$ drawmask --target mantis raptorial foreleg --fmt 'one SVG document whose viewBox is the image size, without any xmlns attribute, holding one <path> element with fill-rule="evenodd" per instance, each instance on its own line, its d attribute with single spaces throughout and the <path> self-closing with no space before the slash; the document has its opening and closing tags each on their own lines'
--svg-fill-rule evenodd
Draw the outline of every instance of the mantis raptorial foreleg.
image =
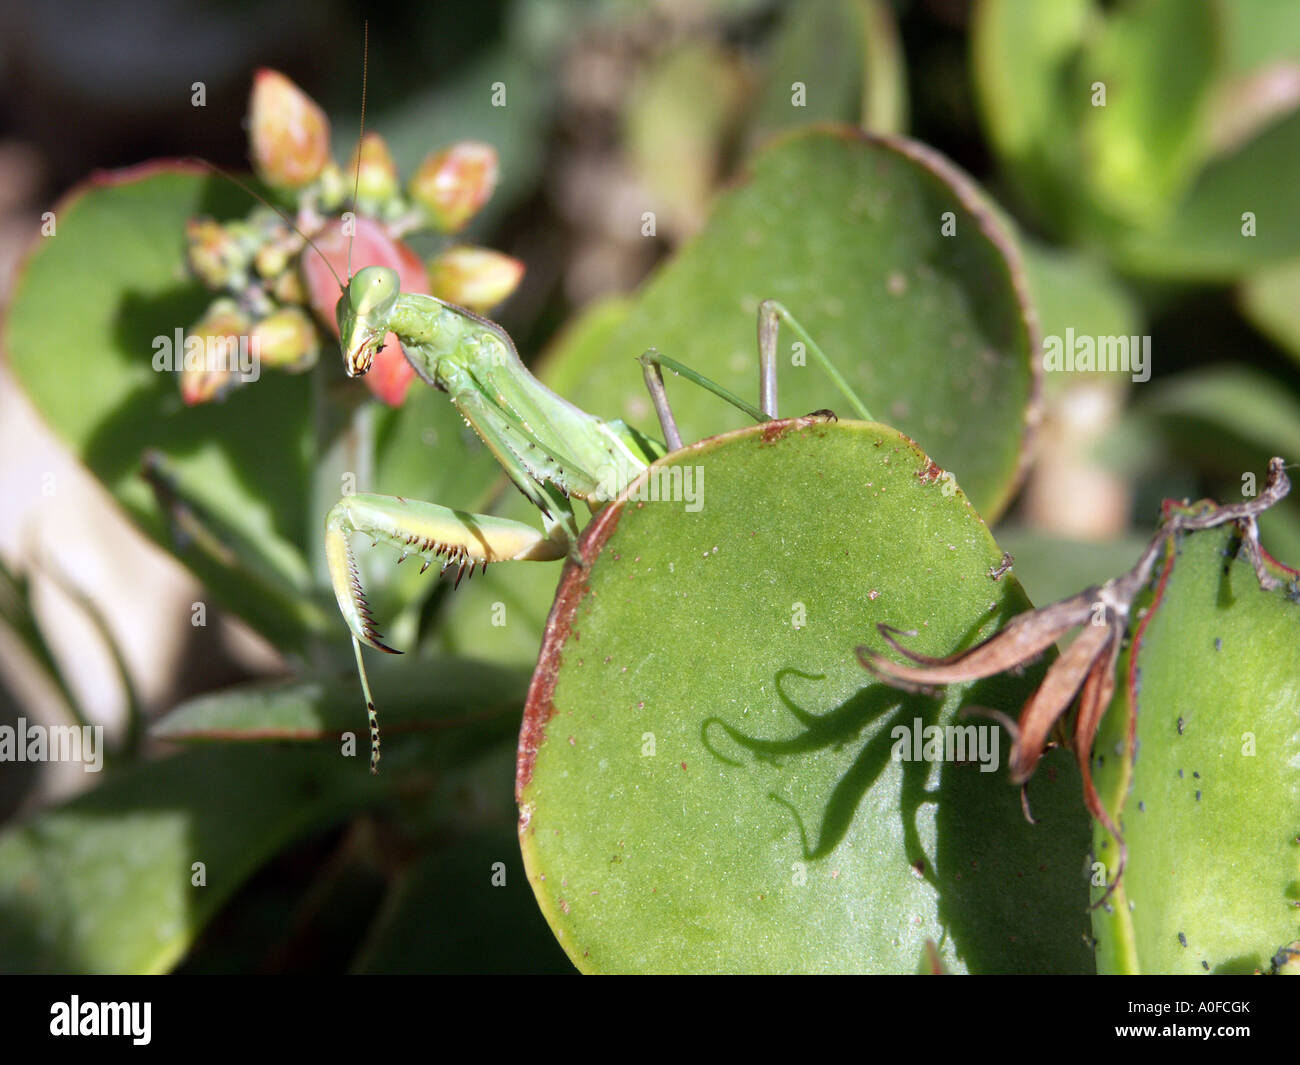
<svg viewBox="0 0 1300 1065">
<path fill-rule="evenodd" d="M 398 564 L 413 554 L 424 559 L 421 572 L 437 562 L 441 573 L 454 566 L 457 570 L 457 585 L 466 572 L 495 561 L 552 560 L 563 558 L 569 544 L 563 537 L 550 538 L 529 525 L 495 516 L 458 511 L 430 503 L 392 496 L 357 494 L 346 497 L 333 507 L 327 519 L 325 544 L 328 566 L 340 610 L 357 639 L 376 650 L 398 653 L 384 644 L 376 629 L 363 593 L 350 542 L 351 533 L 369 535 L 374 546 L 382 541 L 400 549 Z"/>
<path fill-rule="evenodd" d="M 421 572 L 437 561 L 441 573 L 454 565 L 457 569 L 456 584 L 477 565 L 485 567 L 488 562 L 511 560 L 554 560 L 564 556 L 569 542 L 564 538 L 551 539 L 530 526 L 504 518 L 453 510 L 431 503 L 381 495 L 359 494 L 346 497 L 331 510 L 327 520 L 325 543 L 328 567 L 339 607 L 352 632 L 355 657 L 366 704 L 371 744 L 370 769 L 376 773 L 380 755 L 380 740 L 377 713 L 361 655 L 360 643 L 388 653 L 401 653 L 383 643 L 364 595 L 349 538 L 355 532 L 371 536 L 373 546 L 382 540 L 401 549 L 398 564 L 414 553 L 424 559 Z"/>
</svg>

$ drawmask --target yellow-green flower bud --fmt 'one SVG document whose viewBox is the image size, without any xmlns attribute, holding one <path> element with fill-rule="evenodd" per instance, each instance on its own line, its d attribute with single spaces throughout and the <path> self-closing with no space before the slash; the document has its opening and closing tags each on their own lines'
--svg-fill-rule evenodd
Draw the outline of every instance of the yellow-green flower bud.
<svg viewBox="0 0 1300 1065">
<path fill-rule="evenodd" d="M 427 156 L 410 183 L 409 191 L 412 199 L 424 209 L 432 222 L 440 231 L 451 233 L 461 230 L 490 197 L 496 185 L 498 169 L 497 152 L 492 146 L 480 142 L 464 141 Z"/>
<path fill-rule="evenodd" d="M 271 294 L 277 303 L 284 305 L 301 305 L 307 302 L 306 292 L 298 270 L 287 270 L 275 278 L 271 286 Z M 308 254 L 316 254 L 309 251 Z"/>
<path fill-rule="evenodd" d="M 358 203 L 383 205 L 398 194 L 400 186 L 397 168 L 386 143 L 382 137 L 375 133 L 366 133 L 353 153 L 348 165 L 347 175 L 355 175 Z"/>
<path fill-rule="evenodd" d="M 494 250 L 466 245 L 458 245 L 449 248 L 428 263 L 428 275 L 431 293 L 439 298 L 478 312 L 484 313 L 508 297 L 519 284 L 525 269 L 523 262 Z"/>
<path fill-rule="evenodd" d="M 189 219 L 186 228 L 189 262 L 196 275 L 210 288 L 220 289 L 231 285 L 236 275 L 246 268 L 246 256 L 234 234 L 217 222 L 210 219 Z"/>
<path fill-rule="evenodd" d="M 277 244 L 266 244 L 258 251 L 255 262 L 256 268 L 259 275 L 264 278 L 276 277 L 286 269 L 289 263 L 289 256 L 285 248 Z"/>
<path fill-rule="evenodd" d="M 262 367 L 290 367 L 296 370 L 305 369 L 316 361 L 320 345 L 320 337 L 315 325 L 304 311 L 296 307 L 285 307 L 255 323 L 250 337 L 251 351 L 260 359 Z"/>
</svg>

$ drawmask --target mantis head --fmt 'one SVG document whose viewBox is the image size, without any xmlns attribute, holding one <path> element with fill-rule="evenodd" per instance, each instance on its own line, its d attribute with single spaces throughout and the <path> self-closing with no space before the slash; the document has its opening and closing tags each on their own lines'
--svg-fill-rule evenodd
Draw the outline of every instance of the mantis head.
<svg viewBox="0 0 1300 1065">
<path fill-rule="evenodd" d="M 374 356 L 382 349 L 389 326 L 389 321 L 400 292 L 400 281 L 397 272 L 387 267 L 370 266 L 359 270 L 349 283 L 337 305 L 336 311 L 346 372 L 350 378 L 363 375 L 370 369 Z"/>
</svg>

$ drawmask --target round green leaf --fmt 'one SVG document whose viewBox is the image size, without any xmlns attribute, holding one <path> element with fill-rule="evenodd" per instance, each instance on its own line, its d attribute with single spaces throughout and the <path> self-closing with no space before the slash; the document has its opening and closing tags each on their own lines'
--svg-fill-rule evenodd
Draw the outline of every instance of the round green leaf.
<svg viewBox="0 0 1300 1065">
<path fill-rule="evenodd" d="M 1296 361 L 1300 363 L 1300 259 L 1292 259 L 1271 269 L 1262 271 L 1243 280 L 1238 292 L 1242 312 L 1251 322 Z"/>
<path fill-rule="evenodd" d="M 879 133 L 899 133 L 905 129 L 908 108 L 905 64 L 893 9 L 881 0 L 808 0 L 783 7 L 781 22 L 768 44 L 767 68 L 749 134 L 751 142 L 797 124 L 828 120 L 845 121 Z"/>
<path fill-rule="evenodd" d="M 479 743 L 495 742 L 514 732 L 529 674 L 461 659 L 407 656 L 397 660 L 385 656 L 367 666 L 378 701 L 386 762 L 391 763 L 405 732 L 428 734 L 441 762 L 451 761 L 447 733 Z M 365 703 L 354 672 L 345 676 L 303 677 L 251 684 L 199 696 L 182 703 L 151 728 L 153 738 L 177 741 L 327 742 L 336 749 L 339 735 L 349 731 L 366 741 Z"/>
<path fill-rule="evenodd" d="M 1038 316 L 1040 333 L 1044 341 L 1043 358 L 1045 364 L 1049 337 L 1060 343 L 1062 351 L 1072 351 L 1072 337 L 1132 337 L 1142 333 L 1142 319 L 1134 300 L 1103 263 L 1091 255 L 1050 248 L 1022 238 L 1020 242 L 1030 294 Z M 1053 396 L 1081 383 L 1094 387 L 1103 378 L 1111 388 L 1124 388 L 1132 376 L 1132 368 L 1113 371 L 1046 370 L 1044 377 L 1048 395 Z"/>
<path fill-rule="evenodd" d="M 1208 0 L 1153 0 L 1117 4 L 1103 12 L 1093 0 L 1072 0 L 1043 4 L 1028 0 L 985 0 L 978 8 L 972 40 L 976 87 L 991 140 L 1035 209 L 1060 233 L 1108 240 L 1157 224 L 1174 209 L 1205 154 L 1205 113 L 1220 62 L 1213 6 Z"/>
<path fill-rule="evenodd" d="M 1214 160 L 1201 172 L 1179 208 L 1156 229 L 1123 232 L 1115 247 L 1115 259 L 1123 269 L 1149 276 L 1221 282 L 1293 259 L 1300 244 L 1300 199 L 1291 194 L 1288 182 L 1300 165 L 1300 111 L 1293 111 L 1263 130 L 1233 154 Z"/>
<path fill-rule="evenodd" d="M 1300 771 L 1300 595 L 1296 572 L 1277 567 L 1282 587 L 1265 592 L 1240 547 L 1240 536 L 1231 526 L 1184 536 L 1174 556 L 1166 558 L 1147 612 L 1119 666 L 1120 687 L 1096 741 L 1093 763 L 1099 793 L 1126 838 L 1129 860 L 1120 885 L 1094 915 L 1099 972 L 1175 973 L 1267 971 L 1274 953 L 1300 936 L 1296 905 L 1300 898 Z M 1098 825 L 1094 851 L 1113 880 L 1118 848 L 1116 842 Z M 1130 770 L 1127 757 L 1129 728 L 1135 728 L 1137 758 Z"/>
<path fill-rule="evenodd" d="M 171 969 L 210 918 L 252 873 L 290 841 L 347 813 L 367 794 L 380 795 L 367 774 L 355 771 L 333 752 L 224 747 L 186 752 L 178 756 L 121 770 L 90 792 L 9 829 L 0 838 L 0 970 L 27 973 L 154 973 Z"/>
<path fill-rule="evenodd" d="M 92 178 L 54 208 L 54 234 L 38 239 L 17 280 L 3 339 L 15 376 L 46 421 L 153 537 L 166 544 L 170 531 L 149 486 L 140 475 L 142 456 L 151 449 L 165 457 L 170 470 L 222 519 L 231 536 L 259 545 L 259 573 L 238 574 L 193 558 L 192 567 L 241 615 L 283 646 L 296 646 L 320 616 L 294 600 L 309 588 L 309 571 L 298 547 L 309 472 L 303 445 L 308 428 L 307 379 L 274 373 L 238 391 L 227 403 L 185 408 L 173 374 L 153 371 L 154 352 L 196 321 L 212 297 L 187 275 L 184 256 L 185 220 L 200 213 L 228 216 L 247 208 L 247 194 L 192 168 L 152 165 Z"/>
<path fill-rule="evenodd" d="M 874 137 L 847 127 L 818 126 L 782 137 L 752 160 L 745 180 L 718 198 L 707 226 L 636 296 L 627 318 L 602 346 L 588 345 L 580 352 L 555 350 L 547 377 L 570 385 L 560 391 L 579 406 L 608 418 L 623 418 L 654 437 L 660 435 L 635 357 L 653 346 L 741 395 L 752 398 L 757 388 L 756 312 L 762 299 L 780 300 L 831 358 L 876 417 L 909 433 L 956 473 L 980 512 L 993 517 L 1005 506 L 1016 483 L 1040 373 L 1017 254 L 973 183 L 934 151 L 902 138 Z M 787 329 L 778 340 L 780 408 L 787 415 L 829 407 L 845 414 L 843 398 Z M 747 418 L 706 392 L 669 378 L 670 398 L 685 441 L 746 424 Z"/>
<path fill-rule="evenodd" d="M 951 686 L 941 700 L 870 683 L 853 650 L 861 642 L 882 648 L 876 622 L 920 631 L 909 646 L 937 655 L 981 639 L 1029 605 L 1014 578 L 989 575 L 1003 555 L 960 489 L 908 439 L 886 425 L 801 419 L 739 430 L 675 452 L 597 518 L 582 538 L 583 565 L 566 568 L 529 698 L 519 756 L 520 835 L 529 877 L 544 913 L 574 963 L 585 971 L 914 971 L 929 938 L 951 971 L 1082 971 L 1092 966 L 1084 943 L 1086 822 L 1069 759 L 1052 758 L 1030 790 L 1039 825 L 1028 825 L 1005 775 L 970 764 L 904 758 L 900 729 L 952 724 L 964 703 L 1016 711 L 1042 672 Z M 1007 737 L 978 716 L 970 724 L 1003 761 Z M 681 476 L 677 502 L 648 500 L 650 485 Z"/>
<path fill-rule="evenodd" d="M 517 843 L 509 826 L 491 826 L 435 850 L 402 874 L 391 891 L 359 965 L 361 972 L 386 973 L 486 975 L 491 974 L 532 975 L 573 974 L 573 970 L 537 909 L 522 869 Z"/>
</svg>

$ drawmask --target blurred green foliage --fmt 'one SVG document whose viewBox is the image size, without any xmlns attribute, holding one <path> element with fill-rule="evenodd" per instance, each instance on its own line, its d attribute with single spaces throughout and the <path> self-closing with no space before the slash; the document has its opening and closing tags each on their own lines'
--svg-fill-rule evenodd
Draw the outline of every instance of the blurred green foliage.
<svg viewBox="0 0 1300 1065">
<path fill-rule="evenodd" d="M 404 173 L 431 147 L 470 137 L 497 148 L 502 182 L 470 233 L 527 261 L 526 285 L 501 314 L 528 358 L 556 335 L 539 375 L 587 409 L 655 430 L 633 357 L 653 345 L 750 395 L 757 301 L 780 297 L 850 376 L 875 414 L 953 472 L 981 513 L 968 517 L 985 554 L 990 520 L 1031 596 L 1045 601 L 1126 569 L 1164 493 L 1234 499 L 1274 453 L 1300 461 L 1300 197 L 1300 16 L 1288 0 L 984 0 L 972 6 L 854 0 L 643 5 L 566 2 L 471 5 L 418 25 L 372 23 L 369 128 L 383 133 Z M 2 339 L 16 378 L 47 423 L 146 534 L 196 574 L 218 603 L 276 646 L 290 676 L 205 694 L 154 722 L 148 752 L 132 736 L 91 791 L 46 809 L 28 807 L 0 835 L 0 965 L 9 971 L 308 970 L 571 971 L 526 889 L 511 800 L 512 749 L 559 566 L 497 568 L 456 594 L 369 551 L 363 575 L 387 631 L 410 655 L 374 668 L 387 739 L 382 775 L 368 779 L 362 757 L 340 757 L 340 732 L 365 733 L 347 642 L 322 573 L 321 524 L 345 470 L 361 471 L 362 488 L 483 510 L 503 485 L 490 457 L 442 396 L 419 385 L 397 411 L 369 402 L 330 357 L 302 376 L 271 375 L 214 406 L 184 408 L 170 376 L 150 371 L 151 339 L 192 323 L 210 297 L 185 271 L 184 223 L 195 214 L 242 218 L 250 204 L 240 189 L 192 168 L 162 165 L 88 180 L 57 205 L 58 237 L 39 238 L 16 281 Z M 1035 525 L 1012 501 L 1035 441 L 1099 381 L 1120 414 L 1066 451 L 1123 485 L 1134 517 L 1099 544 Z M 1153 375 L 1042 373 L 1040 336 L 1150 336 Z M 0 617 L 81 721 L 85 717 L 31 610 L 24 574 L 5 568 Z M 990 917 L 950 886 L 934 927 L 951 962 L 975 970 L 1015 967 L 961 935 Z M 671 252 L 638 292 L 574 306 L 573 261 L 637 263 Z M 689 440 L 741 424 L 726 407 L 669 379 Z M 1280 559 L 1300 560 L 1300 501 L 1292 497 L 1262 519 L 1263 541 Z M 1066 831 L 1053 838 L 1053 898 L 1081 895 L 1085 844 Z M 786 366 L 782 414 L 836 404 L 818 377 Z M 898 789 L 871 786 L 866 827 L 902 823 Z M 350 99 L 334 76 L 320 92 L 347 151 Z M 881 877 L 879 913 L 902 912 L 915 877 Z M 1159 632 L 1146 648 L 1155 675 L 1182 656 L 1180 641 Z M 232 144 L 241 111 L 210 109 L 202 121 Z M 642 610 L 622 639 L 650 640 L 660 619 L 652 600 Z M 1076 969 L 1080 958 L 1050 946 L 1029 967 Z M 356 28 L 339 37 L 333 64 L 360 63 Z M 790 831 L 774 804 L 749 805 L 768 832 Z M 949 830 L 970 815 L 968 795 L 939 806 Z M 5 768 L 5 810 L 32 785 Z M 790 944 L 770 968 L 815 968 Z M 753 967 L 751 944 L 740 942 L 720 966 Z M 835 632 L 846 660 L 870 626 Z M 926 589 L 916 606 L 947 615 L 943 590 Z M 817 510 L 817 490 L 785 479 L 778 484 Z M 900 512 L 891 521 L 903 543 L 920 519 Z M 709 588 L 723 614 L 739 607 L 724 587 Z M 530 519 L 514 492 L 497 509 Z M 1280 595 L 1267 608 L 1294 618 L 1295 604 Z M 5 685 L 5 722 L 22 711 Z"/>
</svg>

